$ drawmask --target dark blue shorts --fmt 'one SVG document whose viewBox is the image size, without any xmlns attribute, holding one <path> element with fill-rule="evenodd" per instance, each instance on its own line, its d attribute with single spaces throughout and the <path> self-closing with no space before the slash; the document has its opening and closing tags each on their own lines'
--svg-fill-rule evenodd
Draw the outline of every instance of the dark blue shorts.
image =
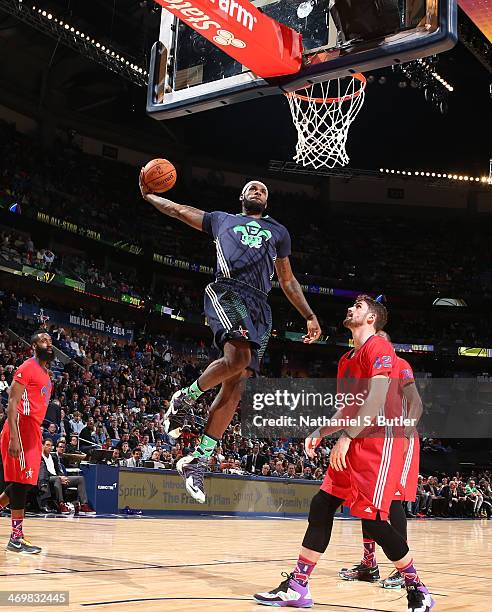
<svg viewBox="0 0 492 612">
<path fill-rule="evenodd" d="M 214 343 L 221 351 L 227 339 L 242 340 L 250 343 L 252 355 L 249 367 L 255 374 L 259 373 L 261 360 L 264 354 L 270 337 L 272 324 L 271 310 L 265 294 L 237 281 L 222 279 L 208 285 L 205 289 L 204 305 L 205 315 L 214 336 Z"/>
</svg>

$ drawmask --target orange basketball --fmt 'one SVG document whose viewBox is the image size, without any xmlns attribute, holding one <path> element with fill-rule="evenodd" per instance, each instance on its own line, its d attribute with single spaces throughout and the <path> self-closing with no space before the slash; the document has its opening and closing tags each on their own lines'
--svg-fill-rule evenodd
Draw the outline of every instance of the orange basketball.
<svg viewBox="0 0 492 612">
<path fill-rule="evenodd" d="M 143 169 L 143 183 L 150 192 L 155 193 L 162 193 L 167 191 L 172 188 L 175 184 L 177 176 L 176 170 L 172 163 L 165 159 L 154 159 L 149 161 Z"/>
</svg>

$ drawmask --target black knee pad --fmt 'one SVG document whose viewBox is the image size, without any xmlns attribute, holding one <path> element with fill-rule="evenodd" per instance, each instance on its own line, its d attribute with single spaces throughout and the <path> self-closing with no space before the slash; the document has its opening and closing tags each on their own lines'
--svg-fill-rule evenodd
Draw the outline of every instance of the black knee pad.
<svg viewBox="0 0 492 612">
<path fill-rule="evenodd" d="M 343 500 L 321 490 L 312 498 L 308 520 L 309 524 L 304 537 L 302 545 L 311 550 L 322 553 L 326 550 L 330 539 L 333 523 L 334 515 Z"/>
<path fill-rule="evenodd" d="M 380 520 L 379 515 L 376 520 L 362 519 L 363 532 L 367 534 L 369 538 L 374 540 L 383 550 L 388 559 L 392 561 L 397 561 L 403 558 L 409 551 L 408 545 L 405 540 L 395 529 L 389 522 Z"/>
<path fill-rule="evenodd" d="M 7 484 L 6 491 L 9 497 L 9 503 L 11 510 L 21 510 L 25 509 L 26 501 L 28 492 L 32 485 L 14 482 Z"/>
<path fill-rule="evenodd" d="M 398 532 L 405 541 L 407 541 L 407 518 L 403 506 L 402 502 L 394 500 L 391 504 L 389 514 L 389 520 L 394 529 Z"/>
</svg>

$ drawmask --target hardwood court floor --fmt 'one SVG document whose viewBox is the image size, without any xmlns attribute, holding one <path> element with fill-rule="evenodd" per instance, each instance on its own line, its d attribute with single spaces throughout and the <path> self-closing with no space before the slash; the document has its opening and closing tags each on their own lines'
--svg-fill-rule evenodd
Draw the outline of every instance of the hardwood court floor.
<svg viewBox="0 0 492 612">
<path fill-rule="evenodd" d="M 45 549 L 39 556 L 21 556 L 0 550 L 0 590 L 69 590 L 71 604 L 54 608 L 35 606 L 24 610 L 111 611 L 207 611 L 260 612 L 267 609 L 250 600 L 251 593 L 276 587 L 281 580 L 280 571 L 291 571 L 305 527 L 305 520 L 256 520 L 207 518 L 203 519 L 150 519 L 138 517 L 108 519 L 86 518 L 28 518 L 25 522 L 25 534 Z M 438 610 L 483 610 L 488 604 L 492 587 L 492 523 L 485 520 L 467 521 L 423 521 L 409 522 L 409 535 L 419 571 L 435 596 Z M 360 559 L 360 525 L 358 521 L 337 520 L 334 525 L 332 545 L 314 573 L 311 585 L 317 609 L 339 611 L 406 611 L 404 591 L 386 591 L 375 585 L 343 582 L 337 578 L 337 570 Z M 0 542 L 6 541 L 9 533 L 10 519 L 0 518 Z M 376 549 L 383 576 L 391 569 L 381 550 Z"/>
</svg>

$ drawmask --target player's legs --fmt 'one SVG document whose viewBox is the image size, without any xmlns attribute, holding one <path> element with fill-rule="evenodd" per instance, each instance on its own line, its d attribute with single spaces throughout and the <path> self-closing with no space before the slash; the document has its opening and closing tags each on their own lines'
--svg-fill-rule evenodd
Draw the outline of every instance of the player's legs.
<svg viewBox="0 0 492 612">
<path fill-rule="evenodd" d="M 408 608 L 408 612 L 429 612 L 435 603 L 424 584 L 422 582 L 418 575 L 407 543 L 404 539 L 388 521 L 381 520 L 378 514 L 375 520 L 362 519 L 365 531 L 383 550 L 388 559 L 392 561 L 397 571 L 403 576 L 407 590 Z"/>
<path fill-rule="evenodd" d="M 41 548 L 33 545 L 24 538 L 23 529 L 23 524 L 27 495 L 28 491 L 31 487 L 31 485 L 15 482 L 9 482 L 2 496 L 5 495 L 10 506 L 11 512 L 11 517 L 12 529 L 10 539 L 6 548 L 8 551 L 26 554 L 37 554 L 41 552 Z"/>
<path fill-rule="evenodd" d="M 313 498 L 311 502 L 308 520 L 308 526 L 299 553 L 297 564 L 290 574 L 282 573 L 285 579 L 278 587 L 267 592 L 258 593 L 253 596 L 256 602 L 265 605 L 281 607 L 311 607 L 313 603 L 309 587 L 309 578 L 319 559 L 328 546 L 330 541 L 335 513 L 338 507 L 343 503 L 343 499 L 337 497 L 321 489 Z"/>
<path fill-rule="evenodd" d="M 177 462 L 176 468 L 184 478 L 187 491 L 192 497 L 201 503 L 205 503 L 204 476 L 209 458 L 213 452 L 217 443 L 221 438 L 231 421 L 240 401 L 245 378 L 250 375 L 250 371 L 243 368 L 243 370 L 223 382 L 221 388 L 212 405 L 204 432 L 196 449 L 191 455 L 184 457 Z M 225 348 L 225 352 L 230 352 L 228 345 L 232 343 L 227 342 Z"/>
<path fill-rule="evenodd" d="M 366 523 L 362 522 L 363 550 L 363 555 L 360 563 L 350 568 L 342 568 L 338 574 L 342 579 L 350 581 L 356 581 L 375 582 L 379 581 L 380 577 L 375 551 L 376 543 L 367 530 Z M 402 502 L 397 500 L 393 500 L 390 507 L 389 516 L 389 520 L 391 524 L 400 535 L 407 541 L 407 521 Z M 404 586 L 404 579 L 396 570 L 380 584 L 385 588 L 399 588 Z"/>
</svg>

